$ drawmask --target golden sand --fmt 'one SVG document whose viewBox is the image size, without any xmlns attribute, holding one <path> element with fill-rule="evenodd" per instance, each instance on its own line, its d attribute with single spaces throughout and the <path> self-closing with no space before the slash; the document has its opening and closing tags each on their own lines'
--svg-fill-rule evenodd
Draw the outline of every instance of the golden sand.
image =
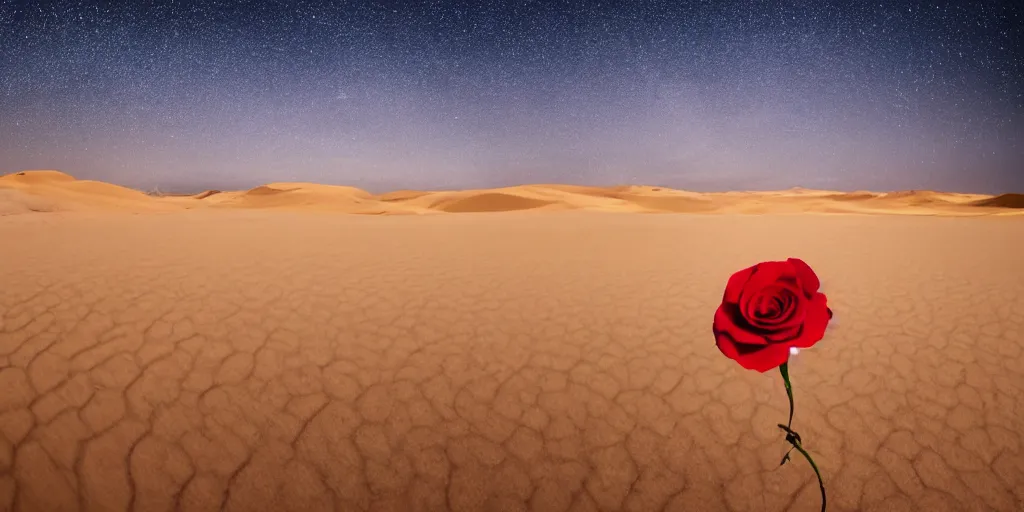
<svg viewBox="0 0 1024 512">
<path fill-rule="evenodd" d="M 538 184 L 489 189 L 426 191 L 403 190 L 376 195 L 358 188 L 307 183 L 271 183 L 243 191 L 206 191 L 195 195 L 159 196 L 108 183 L 77 179 L 62 172 L 50 170 L 31 170 L 0 176 L 0 215 L 35 212 L 78 211 L 170 211 L 192 209 L 263 209 L 336 212 L 354 214 L 391 215 L 527 211 L 556 211 L 579 210 L 631 213 L 692 213 L 696 214 L 819 213 L 927 215 L 960 216 L 989 215 L 1018 215 L 1024 213 L 1024 194 L 980 195 L 917 190 L 888 192 L 845 192 L 796 188 L 780 191 L 703 193 L 648 186 L 593 187 L 556 184 Z"/>
</svg>

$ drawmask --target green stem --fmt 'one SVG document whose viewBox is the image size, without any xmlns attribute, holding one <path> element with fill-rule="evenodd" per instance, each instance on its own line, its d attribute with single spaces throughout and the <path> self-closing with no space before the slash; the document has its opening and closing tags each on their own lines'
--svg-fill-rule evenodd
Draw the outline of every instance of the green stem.
<svg viewBox="0 0 1024 512">
<path fill-rule="evenodd" d="M 794 413 L 794 402 L 791 384 L 788 369 L 788 360 L 779 367 L 782 375 L 789 402 L 789 415 L 787 424 L 787 428 L 792 428 L 792 421 Z"/>
<path fill-rule="evenodd" d="M 821 507 L 821 512 L 825 512 L 826 508 L 826 494 L 822 478 L 819 469 L 808 452 L 802 446 L 800 436 L 791 429 L 794 412 L 794 403 L 792 389 L 788 371 L 788 361 L 780 366 L 780 371 L 783 377 L 789 403 L 790 407 L 788 422 L 787 426 L 777 425 L 786 432 L 786 440 L 808 460 L 817 477 L 822 498 Z M 788 459 L 789 453 L 788 451 L 783 460 L 783 464 Z"/>
</svg>

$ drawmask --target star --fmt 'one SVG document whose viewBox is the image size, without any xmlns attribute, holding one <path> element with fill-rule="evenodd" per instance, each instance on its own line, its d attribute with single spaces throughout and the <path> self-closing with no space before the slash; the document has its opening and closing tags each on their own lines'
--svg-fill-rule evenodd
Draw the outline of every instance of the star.
<svg viewBox="0 0 1024 512">
<path fill-rule="evenodd" d="M 333 182 L 448 184 L 455 187 L 546 181 L 588 184 L 618 180 L 696 190 L 722 190 L 768 183 L 779 190 L 794 186 L 884 190 L 913 183 L 914 188 L 996 193 L 1024 190 L 1024 159 L 1019 130 L 1024 114 L 1024 64 L 1018 43 L 1024 21 L 1019 6 L 941 2 L 925 7 L 903 0 L 868 5 L 825 1 L 801 6 L 764 2 L 727 10 L 711 2 L 659 0 L 593 4 L 584 9 L 560 2 L 458 2 L 443 0 L 395 5 L 365 0 L 340 3 L 323 0 L 187 2 L 167 0 L 114 4 L 96 1 L 17 3 L 0 0 L 0 120 L 0 142 L 8 170 L 55 166 L 81 177 L 149 188 L 157 184 L 196 184 L 209 179 L 243 188 L 279 179 L 265 170 L 269 161 L 300 179 L 327 179 Z M 364 165 L 336 166 L 324 142 L 342 146 Z M 174 152 L 155 142 L 172 140 Z"/>
</svg>

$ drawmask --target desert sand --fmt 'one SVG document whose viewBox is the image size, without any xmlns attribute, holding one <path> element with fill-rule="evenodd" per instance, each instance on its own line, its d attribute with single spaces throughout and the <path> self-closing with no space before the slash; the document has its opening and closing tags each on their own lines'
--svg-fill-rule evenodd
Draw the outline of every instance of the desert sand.
<svg viewBox="0 0 1024 512">
<path fill-rule="evenodd" d="M 799 256 L 816 268 L 836 315 L 823 341 L 791 359 L 797 430 L 823 472 L 831 511 L 1020 511 L 1024 507 L 1024 226 L 1013 196 L 970 196 L 929 192 L 841 194 L 815 191 L 704 194 L 639 187 L 606 189 L 544 185 L 485 191 L 368 193 L 357 189 L 296 183 L 186 197 L 160 197 L 53 172 L 0 177 L 0 266 L 0 511 L 124 510 L 667 511 L 818 511 L 817 480 L 802 458 L 779 468 L 788 404 L 779 374 L 748 372 L 718 352 L 710 329 L 728 275 L 757 261 Z M 636 215 L 651 212 L 695 212 L 690 215 Z"/>
<path fill-rule="evenodd" d="M 1005 194 L 997 196 L 926 191 L 870 192 L 864 191 L 851 193 L 796 188 L 784 191 L 701 193 L 648 186 L 591 187 L 553 184 L 526 185 L 494 189 L 447 191 L 397 191 L 376 195 L 354 187 L 301 183 L 270 183 L 243 191 L 208 191 L 186 196 L 156 196 L 108 183 L 77 179 L 59 171 L 37 169 L 0 176 L 0 215 L 37 212 L 84 211 L 148 212 L 193 209 L 246 209 L 388 215 L 530 211 L 597 211 L 623 213 L 729 213 L 750 214 L 773 213 L 839 213 L 960 216 L 1024 214 L 1024 194 Z"/>
</svg>

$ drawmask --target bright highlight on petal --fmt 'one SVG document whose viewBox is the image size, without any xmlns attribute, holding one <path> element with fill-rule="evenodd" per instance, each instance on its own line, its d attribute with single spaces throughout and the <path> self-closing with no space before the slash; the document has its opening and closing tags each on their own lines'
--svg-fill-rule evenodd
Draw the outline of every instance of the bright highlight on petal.
<svg viewBox="0 0 1024 512">
<path fill-rule="evenodd" d="M 793 355 L 797 355 L 800 351 L 800 349 L 796 347 L 790 347 L 790 354 Z"/>
</svg>

